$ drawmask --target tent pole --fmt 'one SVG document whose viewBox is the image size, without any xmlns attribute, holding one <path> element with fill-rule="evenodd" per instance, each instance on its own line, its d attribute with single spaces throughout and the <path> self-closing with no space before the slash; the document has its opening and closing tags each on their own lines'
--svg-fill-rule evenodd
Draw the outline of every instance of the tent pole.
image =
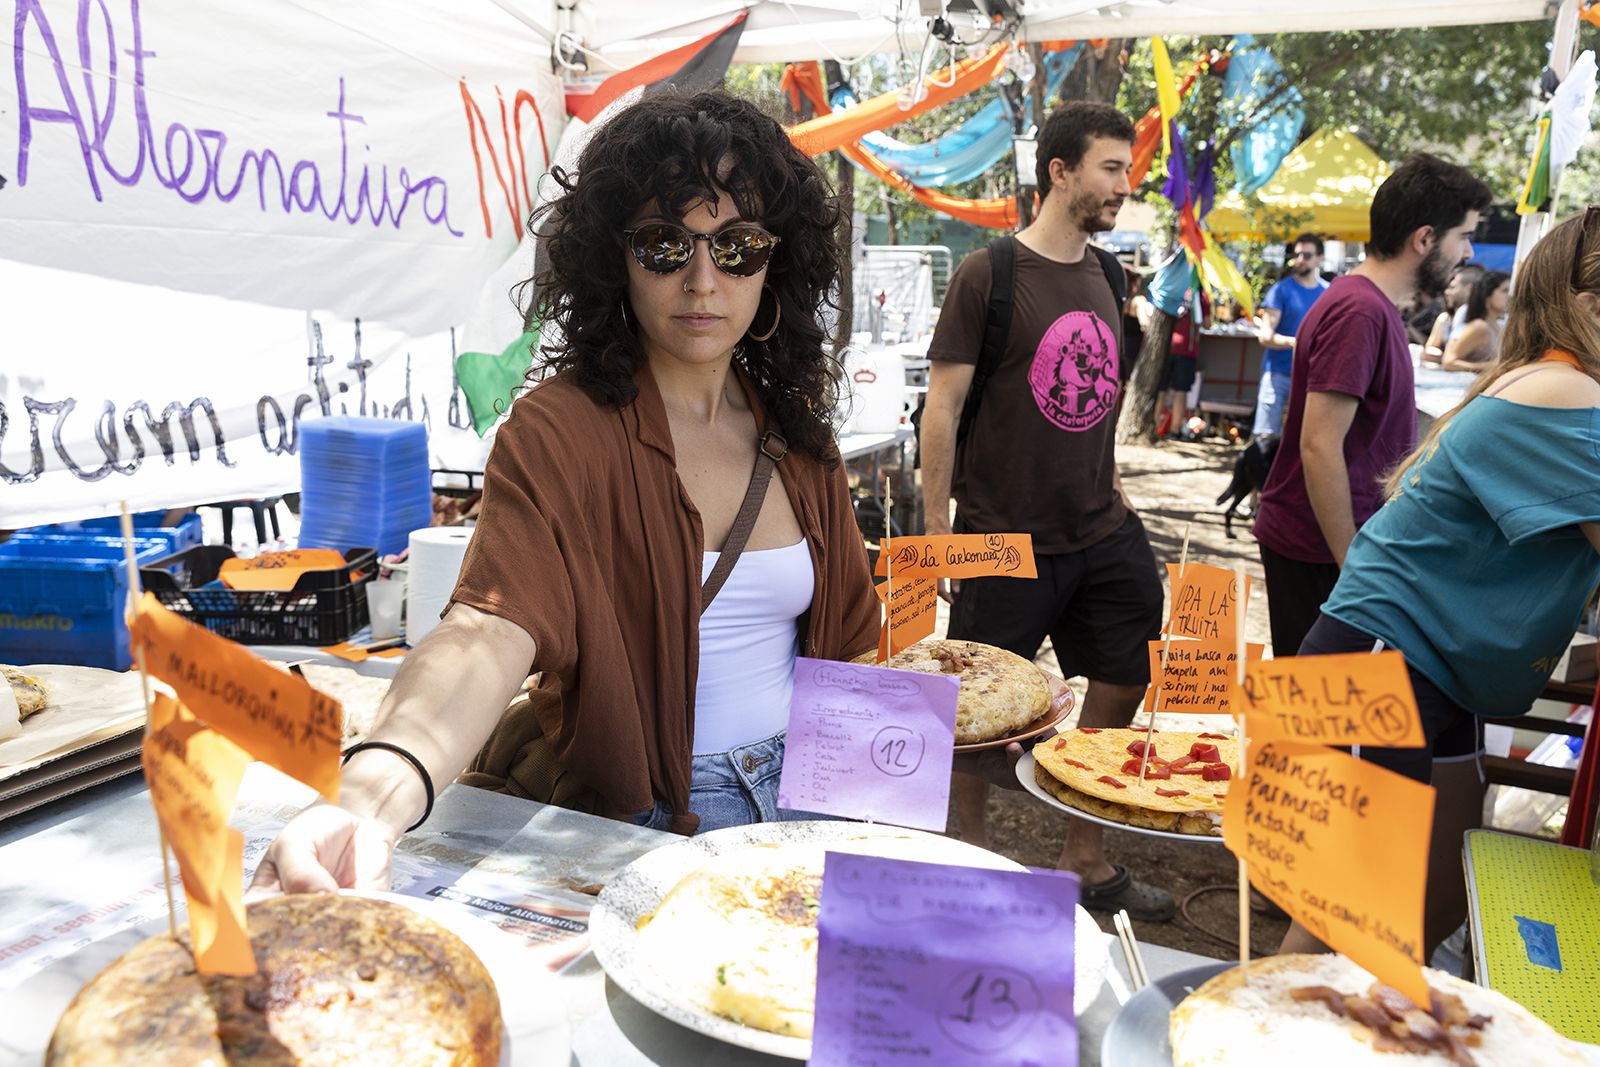
<svg viewBox="0 0 1600 1067">
<path fill-rule="evenodd" d="M 1559 79 L 1565 79 L 1577 54 L 1580 0 L 1562 0 L 1555 17 L 1549 68 Z M 1552 228 L 1558 207 L 1561 171 L 1565 168 L 1553 168 L 1551 176 L 1550 211 L 1522 216 L 1514 257 L 1513 276 L 1533 247 Z M 1545 103 L 1535 91 L 1535 115 L 1542 111 Z"/>
</svg>

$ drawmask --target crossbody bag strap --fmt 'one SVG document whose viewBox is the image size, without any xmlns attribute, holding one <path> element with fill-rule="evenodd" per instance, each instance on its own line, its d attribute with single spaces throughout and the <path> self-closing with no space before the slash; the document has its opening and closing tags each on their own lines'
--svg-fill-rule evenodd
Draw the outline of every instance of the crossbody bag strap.
<svg viewBox="0 0 1600 1067">
<path fill-rule="evenodd" d="M 701 593 L 701 613 L 703 614 L 727 580 L 753 531 L 777 463 L 786 455 L 788 448 L 786 440 L 778 432 L 767 430 L 758 442 L 758 451 L 752 476 L 747 491 L 712 572 L 703 583 Z"/>
</svg>

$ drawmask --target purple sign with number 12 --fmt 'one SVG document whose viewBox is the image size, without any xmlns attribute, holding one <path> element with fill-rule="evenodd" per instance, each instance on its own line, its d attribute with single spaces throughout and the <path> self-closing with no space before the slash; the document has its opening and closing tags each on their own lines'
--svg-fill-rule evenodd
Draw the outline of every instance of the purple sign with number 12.
<svg viewBox="0 0 1600 1067">
<path fill-rule="evenodd" d="M 794 684 L 778 803 L 781 808 L 883 822 L 935 831 L 946 829 L 959 682 L 953 675 L 923 673 L 800 657 L 795 660 Z"/>
<path fill-rule="evenodd" d="M 911 1064 L 947 1067 L 1077 1067 L 1078 1047 L 1073 1005 L 1075 919 L 1078 888 L 1077 878 L 1060 872 L 1000 871 L 828 852 L 820 897 L 817 988 L 811 1067 L 894 1067 Z"/>
</svg>

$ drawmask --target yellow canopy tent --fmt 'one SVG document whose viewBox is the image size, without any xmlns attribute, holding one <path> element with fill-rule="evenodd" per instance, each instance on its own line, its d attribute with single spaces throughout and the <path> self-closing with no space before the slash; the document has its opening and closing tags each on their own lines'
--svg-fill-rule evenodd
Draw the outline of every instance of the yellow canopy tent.
<svg viewBox="0 0 1600 1067">
<path fill-rule="evenodd" d="M 1289 239 L 1299 232 L 1312 231 L 1332 240 L 1363 241 L 1369 238 L 1369 209 L 1375 191 L 1392 169 L 1351 132 L 1323 128 L 1301 143 L 1287 156 L 1274 178 L 1257 193 L 1263 207 L 1247 213 L 1243 198 L 1235 191 L 1220 199 L 1204 221 L 1210 232 L 1220 240 L 1245 239 Z"/>
</svg>

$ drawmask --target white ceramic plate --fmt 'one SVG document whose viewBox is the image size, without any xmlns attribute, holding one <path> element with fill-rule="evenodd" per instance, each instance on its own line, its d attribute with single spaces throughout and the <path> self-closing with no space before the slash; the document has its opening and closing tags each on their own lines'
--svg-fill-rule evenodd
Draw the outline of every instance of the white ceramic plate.
<svg viewBox="0 0 1600 1067">
<path fill-rule="evenodd" d="M 737 1046 L 792 1059 L 808 1059 L 811 1051 L 810 1039 L 774 1034 L 710 1013 L 687 999 L 637 953 L 640 920 L 656 911 L 667 893 L 711 857 L 729 854 L 753 845 L 838 843 L 878 838 L 927 839 L 941 850 L 940 861 L 969 852 L 972 866 L 1024 871 L 1022 864 L 949 838 L 894 826 L 834 821 L 803 821 L 755 824 L 715 831 L 666 845 L 639 858 L 617 875 L 602 891 L 590 919 L 591 943 L 595 956 L 610 978 L 641 1004 L 670 1021 L 700 1033 Z M 1076 912 L 1074 1011 L 1080 1015 L 1100 992 L 1109 964 L 1108 944 L 1091 916 L 1080 905 Z"/>
<path fill-rule="evenodd" d="M 522 951 L 517 939 L 452 906 L 391 893 L 357 893 L 411 908 L 456 933 L 481 960 L 495 982 L 501 999 L 503 1035 L 500 1067 L 566 1067 L 570 1061 L 570 1041 L 563 998 L 554 978 Z M 41 1059 L 57 1021 L 79 989 L 117 958 L 147 938 L 166 932 L 167 921 L 163 916 L 92 943 L 55 962 L 6 995 L 9 1020 L 18 1047 L 37 1051 Z"/>
<path fill-rule="evenodd" d="M 1191 843 L 1225 844 L 1222 836 L 1204 836 L 1144 828 L 1099 817 L 1066 804 L 1055 797 L 1038 784 L 1035 778 L 1036 760 L 1031 752 L 1025 752 L 1015 767 L 1017 778 L 1025 790 L 1041 801 L 1068 814 L 1109 828 Z"/>
</svg>

